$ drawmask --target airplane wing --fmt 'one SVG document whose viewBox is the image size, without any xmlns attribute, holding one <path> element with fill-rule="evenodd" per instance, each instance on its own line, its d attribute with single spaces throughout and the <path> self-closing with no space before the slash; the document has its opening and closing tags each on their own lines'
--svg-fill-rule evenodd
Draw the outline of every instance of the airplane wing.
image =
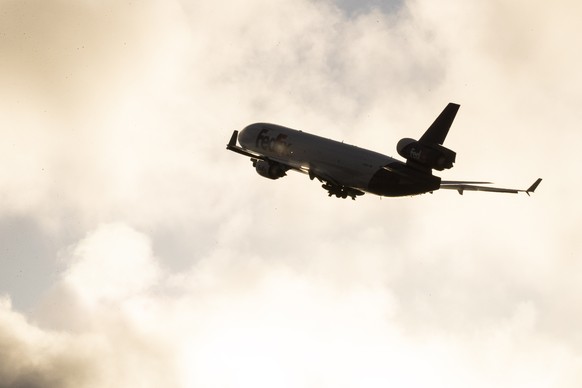
<svg viewBox="0 0 582 388">
<path fill-rule="evenodd" d="M 501 188 L 486 186 L 481 186 L 481 184 L 487 184 L 490 182 L 479 182 L 457 181 L 441 181 L 440 189 L 456 190 L 462 195 L 464 191 L 483 191 L 505 193 L 515 193 L 524 192 L 527 194 L 533 193 L 543 179 L 539 178 L 527 189 L 511 189 Z"/>
<path fill-rule="evenodd" d="M 258 160 L 262 160 L 267 161 L 271 163 L 275 163 L 283 166 L 287 169 L 291 169 L 297 171 L 307 174 L 312 174 L 308 168 L 303 166 L 299 166 L 291 164 L 284 160 L 278 158 L 268 157 L 256 152 L 237 146 L 238 132 L 239 131 L 235 130 L 232 135 L 225 149 L 227 149 L 245 156 L 250 157 L 253 162 L 255 162 Z"/>
<path fill-rule="evenodd" d="M 259 160 L 262 160 L 267 162 L 281 165 L 285 168 L 294 170 L 303 173 L 308 174 L 311 180 L 316 178 L 323 183 L 322 187 L 328 191 L 329 196 L 335 195 L 335 196 L 345 198 L 349 196 L 353 199 L 357 196 L 365 194 L 363 191 L 350 187 L 344 186 L 338 182 L 330 175 L 320 170 L 314 166 L 310 166 L 300 165 L 276 158 L 267 157 L 259 153 L 237 146 L 238 133 L 235 129 L 226 147 L 227 149 L 245 156 L 250 157 L 254 164 Z"/>
<path fill-rule="evenodd" d="M 238 136 L 238 132 L 239 131 L 235 130 L 232 135 L 226 147 L 227 149 L 240 154 L 256 159 L 261 160 L 267 160 L 264 156 L 257 153 L 252 152 L 236 145 L 237 140 Z"/>
<path fill-rule="evenodd" d="M 286 161 L 276 158 L 267 157 L 259 153 L 251 151 L 241 147 L 237 146 L 238 131 L 234 130 L 232 135 L 226 147 L 227 149 L 251 158 L 257 160 L 264 160 L 280 164 L 290 169 L 309 175 L 311 179 L 316 178 L 321 181 L 327 181 L 333 184 L 339 184 L 330 176 L 329 176 L 315 168 L 301 165 L 297 165 L 291 164 Z"/>
</svg>

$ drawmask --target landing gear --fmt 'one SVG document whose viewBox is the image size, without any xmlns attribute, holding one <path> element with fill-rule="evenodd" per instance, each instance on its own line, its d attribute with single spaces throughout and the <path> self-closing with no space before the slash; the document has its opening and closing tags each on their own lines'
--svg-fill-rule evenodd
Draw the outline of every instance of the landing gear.
<svg viewBox="0 0 582 388">
<path fill-rule="evenodd" d="M 333 194 L 338 198 L 346 199 L 347 197 L 351 197 L 355 201 L 356 197 L 364 194 L 362 191 L 347 187 L 331 184 L 327 182 L 321 186 L 328 191 L 328 195 L 330 198 Z"/>
</svg>

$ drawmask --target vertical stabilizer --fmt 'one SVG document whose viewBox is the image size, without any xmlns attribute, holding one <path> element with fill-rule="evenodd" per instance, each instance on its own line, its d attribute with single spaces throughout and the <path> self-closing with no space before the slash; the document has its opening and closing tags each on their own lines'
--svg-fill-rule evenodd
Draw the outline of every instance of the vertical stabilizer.
<svg viewBox="0 0 582 388">
<path fill-rule="evenodd" d="M 460 105 L 450 102 L 418 141 L 421 143 L 426 144 L 435 144 L 442 145 L 454 120 Z"/>
</svg>

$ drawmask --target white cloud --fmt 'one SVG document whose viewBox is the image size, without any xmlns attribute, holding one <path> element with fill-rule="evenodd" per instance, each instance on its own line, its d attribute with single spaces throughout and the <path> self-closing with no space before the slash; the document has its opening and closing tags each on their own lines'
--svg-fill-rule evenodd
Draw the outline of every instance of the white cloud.
<svg viewBox="0 0 582 388">
<path fill-rule="evenodd" d="M 146 238 L 123 225 L 114 224 L 102 227 L 75 247 L 72 253 L 73 262 L 64 274 L 64 280 L 67 286 L 72 288 L 75 294 L 82 298 L 84 302 L 92 304 L 105 300 L 123 300 L 143 291 L 155 283 L 159 271 L 151 256 L 151 248 Z"/>
<path fill-rule="evenodd" d="M 76 245 L 69 270 L 62 275 L 58 285 L 60 292 L 45 300 L 45 304 L 58 308 L 44 311 L 45 326 L 52 319 L 59 322 L 59 331 L 42 329 L 11 308 L 9 300 L 4 299 L 0 309 L 0 352 L 4 361 L 0 373 L 1 386 L 98 387 L 115 384 L 149 386 L 164 384 L 187 387 L 202 386 L 300 386 L 319 385 L 383 386 L 387 381 L 415 386 L 443 386 L 490 385 L 575 386 L 581 360 L 566 344 L 560 344 L 539 332 L 538 325 L 540 313 L 533 302 L 519 303 L 506 318 L 491 323 L 459 322 L 462 326 L 473 325 L 473 329 L 437 328 L 417 333 L 398 321 L 411 307 L 398 291 L 380 283 L 370 284 L 360 281 L 330 283 L 316 274 L 223 252 L 218 259 L 210 257 L 179 276 L 158 272 L 158 279 L 139 275 L 156 264 L 144 235 L 119 224 L 102 226 Z M 127 282 L 119 282 L 109 260 L 125 267 Z M 133 269 L 120 262 L 121 257 L 135 257 Z M 103 252 L 104 266 L 95 266 L 95 252 Z M 72 300 L 82 301 L 63 309 L 57 306 Z M 71 283 L 71 277 L 89 279 L 83 284 Z M 462 309 L 450 311 L 462 322 Z M 87 303 L 87 295 L 97 296 Z M 116 292 L 110 292 L 114 283 Z"/>
<path fill-rule="evenodd" d="M 578 303 L 580 207 L 576 198 L 580 112 L 577 99 L 579 54 L 566 43 L 579 29 L 572 3 L 564 1 L 546 7 L 509 3 L 409 2 L 389 15 L 374 11 L 346 15 L 328 2 L 278 2 L 258 0 L 215 3 L 152 1 L 138 4 L 4 1 L 0 69 L 2 111 L 0 156 L 5 167 L 0 174 L 0 215 L 25 216 L 39 222 L 48 237 L 60 242 L 63 270 L 32 312 L 20 313 L 5 298 L 0 309 L 0 360 L 0 386 L 307 386 L 311 385 L 386 386 L 386 382 L 410 386 L 578 386 L 582 347 L 578 332 L 582 316 Z M 463 105 L 447 141 L 458 153 L 458 164 L 444 178 L 497 179 L 502 184 L 527 186 L 539 174 L 545 178 L 534 198 L 467 193 L 463 197 L 447 192 L 413 198 L 379 200 L 369 195 L 354 202 L 330 200 L 316 184 L 297 174 L 273 183 L 256 175 L 247 160 L 223 150 L 231 132 L 253 121 L 273 121 L 392 154 L 398 138 L 420 134 L 450 99 Z"/>
</svg>

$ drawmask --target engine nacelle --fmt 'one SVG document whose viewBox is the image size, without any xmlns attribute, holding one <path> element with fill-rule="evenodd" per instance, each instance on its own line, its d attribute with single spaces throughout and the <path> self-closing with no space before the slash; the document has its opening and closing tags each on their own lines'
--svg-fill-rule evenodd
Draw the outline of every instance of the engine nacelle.
<svg viewBox="0 0 582 388">
<path fill-rule="evenodd" d="M 286 175 L 287 167 L 283 165 L 278 163 L 270 162 L 263 160 L 255 160 L 253 164 L 256 169 L 257 173 L 262 176 L 271 179 L 277 179 L 282 177 Z"/>
<path fill-rule="evenodd" d="M 452 168 L 455 161 L 456 156 L 455 152 L 438 144 L 425 144 L 410 138 L 402 138 L 397 145 L 397 150 L 400 155 L 410 161 L 419 165 L 440 171 Z"/>
</svg>

